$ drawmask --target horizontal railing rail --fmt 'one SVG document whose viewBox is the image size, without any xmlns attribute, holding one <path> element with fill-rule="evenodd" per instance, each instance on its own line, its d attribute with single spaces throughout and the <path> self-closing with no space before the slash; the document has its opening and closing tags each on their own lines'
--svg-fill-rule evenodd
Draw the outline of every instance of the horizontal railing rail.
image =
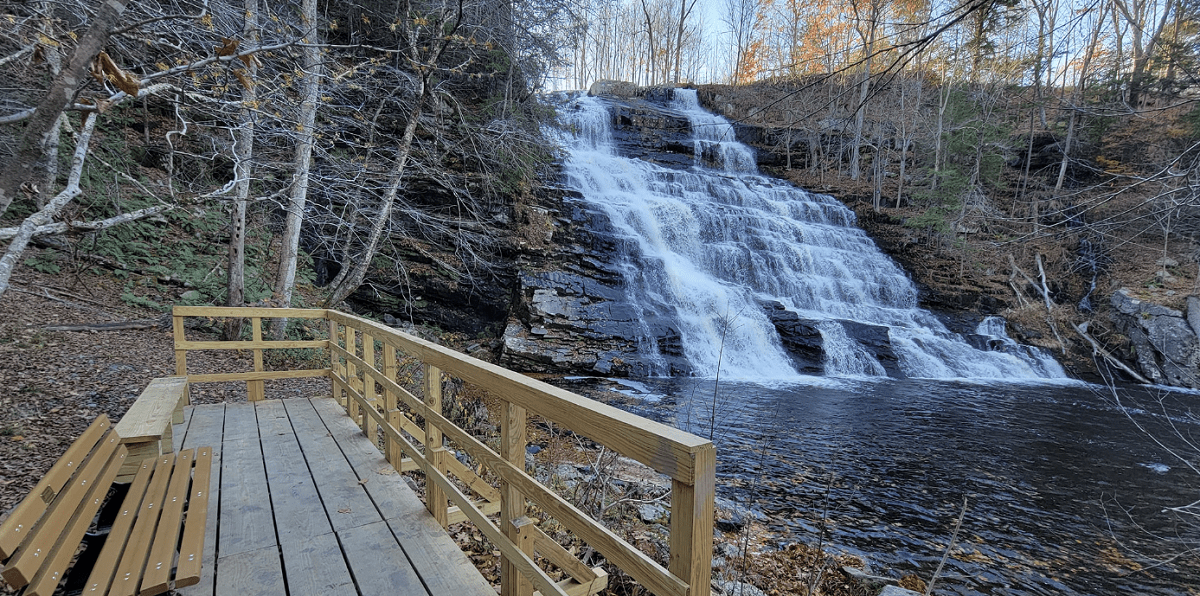
<svg viewBox="0 0 1200 596">
<path fill-rule="evenodd" d="M 420 471 L 426 479 L 426 507 L 441 525 L 470 520 L 501 554 L 501 595 L 524 596 L 534 593 L 578 596 L 592 594 L 606 588 L 608 578 L 600 567 L 589 568 L 529 519 L 529 501 L 653 593 L 663 596 L 708 595 L 711 570 L 715 460 L 713 443 L 696 436 L 589 399 L 362 318 L 332 310 L 301 309 L 176 307 L 173 314 L 178 375 L 189 377 L 189 382 L 246 381 L 248 400 L 263 399 L 263 379 L 314 376 L 329 376 L 334 396 L 398 471 Z M 669 563 L 663 566 L 526 473 L 526 427 L 530 415 L 542 417 L 671 477 Z M 500 441 L 496 449 L 451 422 L 443 413 L 443 374 L 452 376 L 485 389 L 501 401 Z M 254 372 L 188 375 L 187 351 L 214 349 L 253 350 Z M 185 336 L 185 317 L 250 318 L 253 339 L 246 341 L 188 341 Z M 329 339 L 304 341 L 270 341 L 262 338 L 262 320 L 285 317 L 325 320 Z M 264 349 L 321 348 L 328 351 L 329 368 L 294 371 L 265 371 L 262 366 Z M 498 487 L 483 478 L 489 474 L 460 462 L 449 449 L 454 448 L 490 472 Z M 556 583 L 541 567 L 548 561 L 569 577 Z M 498 523 L 488 517 L 499 514 Z"/>
</svg>

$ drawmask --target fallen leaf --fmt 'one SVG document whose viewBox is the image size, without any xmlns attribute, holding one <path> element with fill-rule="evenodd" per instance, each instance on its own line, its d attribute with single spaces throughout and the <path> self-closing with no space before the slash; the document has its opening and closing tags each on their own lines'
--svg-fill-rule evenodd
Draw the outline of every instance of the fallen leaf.
<svg viewBox="0 0 1200 596">
<path fill-rule="evenodd" d="M 365 478 L 364 479 L 360 479 L 358 483 L 361 485 L 365 485 L 368 481 L 370 479 Z"/>
<path fill-rule="evenodd" d="M 10 440 L 14 442 L 20 441 L 24 439 L 25 438 L 21 435 L 15 435 L 17 436 L 12 436 Z"/>
<path fill-rule="evenodd" d="M 348 508 L 344 508 L 337 511 L 340 513 L 350 513 L 352 509 Z"/>
</svg>

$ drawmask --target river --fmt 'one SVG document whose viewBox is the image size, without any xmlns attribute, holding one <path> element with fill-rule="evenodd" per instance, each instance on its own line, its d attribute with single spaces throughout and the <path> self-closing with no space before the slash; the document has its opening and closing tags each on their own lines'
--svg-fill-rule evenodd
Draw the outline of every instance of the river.
<svg viewBox="0 0 1200 596">
<path fill-rule="evenodd" d="M 1171 455 L 1167 448 L 1179 449 L 1195 466 L 1200 460 L 1197 448 L 1188 449 L 1177 435 L 1200 437 L 1200 419 L 1192 408 L 1200 397 L 1193 393 L 1121 389 L 1119 405 L 1107 387 L 1079 384 L 1011 384 L 912 379 L 854 380 L 812 377 L 811 382 L 766 385 L 721 380 L 717 393 L 714 439 L 718 449 L 718 501 L 757 511 L 777 534 L 779 542 L 818 543 L 823 516 L 829 548 L 861 556 L 873 567 L 930 578 L 950 538 L 965 496 L 968 506 L 954 551 L 938 581 L 938 594 L 1020 594 L 1195 594 L 1200 585 L 1200 558 L 1195 551 L 1168 564 L 1159 563 L 1200 545 L 1200 523 L 1187 524 L 1164 508 L 1189 504 L 1200 497 L 1200 474 Z M 622 382 L 632 410 L 708 437 L 713 403 L 714 380 L 688 378 Z"/>
</svg>

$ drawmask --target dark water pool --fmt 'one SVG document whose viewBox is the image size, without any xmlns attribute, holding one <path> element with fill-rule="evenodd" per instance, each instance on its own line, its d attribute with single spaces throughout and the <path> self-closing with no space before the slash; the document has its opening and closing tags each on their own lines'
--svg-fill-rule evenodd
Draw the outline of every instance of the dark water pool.
<svg viewBox="0 0 1200 596">
<path fill-rule="evenodd" d="M 1200 594 L 1200 549 L 1200 527 L 1200 520 L 1164 510 L 1200 500 L 1200 394 L 1120 390 L 1120 403 L 1106 388 L 1078 385 L 1009 385 L 917 380 L 831 381 L 772 386 L 721 381 L 713 415 L 713 381 L 683 379 L 630 384 L 631 409 L 708 437 L 711 427 L 718 450 L 719 496 L 762 513 L 784 541 L 817 542 L 821 524 L 832 547 L 862 556 L 873 566 L 929 577 L 940 560 L 965 497 L 969 504 L 954 552 L 938 582 L 938 594 Z"/>
</svg>

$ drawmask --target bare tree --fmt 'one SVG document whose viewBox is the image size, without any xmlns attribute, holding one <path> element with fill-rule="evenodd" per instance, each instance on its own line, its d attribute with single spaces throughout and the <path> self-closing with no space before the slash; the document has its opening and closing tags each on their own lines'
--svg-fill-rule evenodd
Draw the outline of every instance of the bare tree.
<svg viewBox="0 0 1200 596">
<path fill-rule="evenodd" d="M 51 144 L 51 135 L 58 135 L 60 114 L 71 105 L 82 85 L 86 83 L 88 71 L 113 29 L 119 22 L 130 0 L 108 0 L 100 4 L 90 25 L 71 54 L 66 67 L 60 71 L 37 106 L 31 113 L 17 144 L 17 153 L 14 159 L 9 160 L 0 174 L 0 216 L 16 198 L 19 190 L 39 172 L 46 169 L 47 149 Z"/>
<path fill-rule="evenodd" d="M 317 6 L 316 0 L 302 0 L 301 18 L 310 31 L 303 50 L 303 83 L 295 158 L 293 179 L 286 211 L 286 224 L 274 289 L 276 297 L 283 306 L 290 306 L 295 282 L 301 229 L 308 193 L 317 109 L 319 101 L 322 71 Z M 283 339 L 285 331 L 285 320 L 275 320 L 272 325 L 272 335 L 277 339 Z"/>
</svg>

